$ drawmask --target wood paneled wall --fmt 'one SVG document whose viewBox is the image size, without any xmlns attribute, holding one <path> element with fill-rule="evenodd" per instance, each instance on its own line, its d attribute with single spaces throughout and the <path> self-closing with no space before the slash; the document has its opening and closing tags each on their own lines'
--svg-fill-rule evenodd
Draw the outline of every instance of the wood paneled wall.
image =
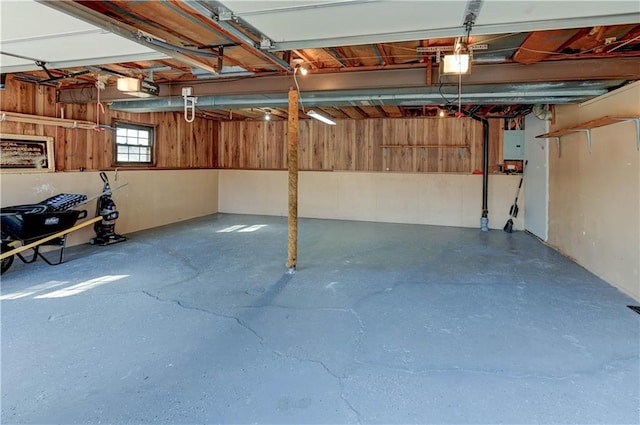
<svg viewBox="0 0 640 425">
<path fill-rule="evenodd" d="M 192 123 L 186 123 L 181 112 L 166 112 L 137 114 L 112 111 L 105 105 L 104 115 L 96 103 L 86 104 L 57 104 L 55 100 L 56 94 L 55 88 L 20 82 L 9 78 L 4 91 L 0 92 L 0 110 L 4 111 L 95 122 L 99 120 L 100 124 L 112 125 L 115 120 L 120 120 L 156 126 L 155 142 L 156 168 L 168 169 L 193 168 L 214 168 L 216 161 L 216 141 L 218 134 L 218 122 L 198 118 Z M 0 123 L 0 132 L 11 134 L 41 135 L 53 138 L 56 170 L 62 171 L 83 169 L 90 170 L 103 170 L 113 168 L 113 132 L 109 130 L 98 131 L 79 129 L 66 129 L 61 127 L 5 122 Z"/>
<path fill-rule="evenodd" d="M 312 120 L 299 121 L 299 169 L 306 170 L 388 171 L 403 172 L 471 172 L 482 169 L 483 127 L 481 123 L 469 118 L 413 118 L 399 119 L 338 120 L 334 127 Z M 218 149 L 218 168 L 239 169 L 286 169 L 287 125 L 286 121 L 221 122 Z M 490 172 L 497 172 L 502 150 L 502 120 L 490 120 Z"/>
<path fill-rule="evenodd" d="M 471 172 L 482 169 L 482 152 L 483 130 L 482 124 L 469 118 L 410 118 L 396 119 L 339 120 L 336 126 L 329 126 L 314 120 L 301 120 L 299 124 L 299 169 L 304 170 L 388 171 L 403 172 Z M 109 110 L 105 105 L 105 114 L 99 113 L 98 104 L 57 104 L 55 88 L 16 81 L 10 77 L 4 90 L 0 94 L 0 110 L 43 116 L 91 121 L 111 125 L 117 120 L 156 126 L 156 168 L 286 169 L 287 121 L 255 121 L 219 122 L 198 118 L 191 124 L 185 122 L 181 112 L 133 114 Z M 6 122 L 0 123 L 0 132 L 12 134 L 42 135 L 54 138 L 55 170 L 103 170 L 113 168 L 112 157 L 113 132 L 108 130 L 98 131 Z M 491 119 L 490 124 L 490 172 L 497 172 L 502 159 L 502 139 L 503 119 Z"/>
</svg>

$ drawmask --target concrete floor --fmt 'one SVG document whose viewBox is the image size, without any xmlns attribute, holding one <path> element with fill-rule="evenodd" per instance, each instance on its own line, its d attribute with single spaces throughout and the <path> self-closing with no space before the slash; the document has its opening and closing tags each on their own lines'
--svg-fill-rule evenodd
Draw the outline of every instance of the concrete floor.
<svg viewBox="0 0 640 425">
<path fill-rule="evenodd" d="M 638 303 L 525 233 L 408 225 L 311 220 L 300 221 L 299 268 L 293 277 L 285 274 L 286 218 L 220 214 L 135 234 L 126 243 L 105 247 L 83 246 L 69 250 L 66 263 L 52 268 L 40 261 L 31 265 L 16 264 L 2 278 L 2 410 L 1 423 L 332 423 L 639 423 L 640 397 L 640 316 L 625 306 Z"/>
</svg>

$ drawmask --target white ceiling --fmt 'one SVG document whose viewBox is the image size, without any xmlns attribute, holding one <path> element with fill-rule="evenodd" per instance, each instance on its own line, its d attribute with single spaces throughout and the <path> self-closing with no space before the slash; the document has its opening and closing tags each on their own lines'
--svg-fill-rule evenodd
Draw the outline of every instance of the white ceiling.
<svg viewBox="0 0 640 425">
<path fill-rule="evenodd" d="M 164 54 L 157 52 L 137 43 L 106 31 L 32 0 L 0 0 L 0 53 L 0 67 L 3 73 L 27 71 L 41 69 L 35 65 L 34 60 L 45 61 L 50 69 L 78 66 L 96 65 L 137 60 L 149 60 L 167 58 Z"/>
<path fill-rule="evenodd" d="M 405 0 L 384 1 L 378 0 L 270 1 L 223 0 L 224 5 L 244 20 L 259 30 L 274 42 L 276 50 L 281 50 L 311 47 L 327 47 L 459 36 L 463 35 L 467 1 Z M 476 35 L 606 25 L 634 23 L 640 22 L 640 4 L 637 0 L 581 1 L 570 0 L 550 1 L 523 1 L 485 0 L 480 2 L 481 8 L 472 31 Z"/>
</svg>

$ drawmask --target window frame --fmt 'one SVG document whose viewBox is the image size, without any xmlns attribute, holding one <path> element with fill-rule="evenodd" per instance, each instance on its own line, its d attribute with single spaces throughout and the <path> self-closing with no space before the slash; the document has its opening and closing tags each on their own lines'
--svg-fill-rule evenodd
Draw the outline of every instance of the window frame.
<svg viewBox="0 0 640 425">
<path fill-rule="evenodd" d="M 156 133 L 157 129 L 155 125 L 150 124 L 138 123 L 120 120 L 116 120 L 113 125 L 115 129 L 113 135 L 112 165 L 115 166 L 138 167 L 147 168 L 156 166 Z M 150 161 L 118 161 L 118 146 L 137 147 L 142 146 L 147 147 L 144 145 L 118 144 L 118 137 L 117 133 L 119 128 L 122 129 L 122 128 L 138 130 L 145 130 L 149 132 L 149 141 Z"/>
</svg>

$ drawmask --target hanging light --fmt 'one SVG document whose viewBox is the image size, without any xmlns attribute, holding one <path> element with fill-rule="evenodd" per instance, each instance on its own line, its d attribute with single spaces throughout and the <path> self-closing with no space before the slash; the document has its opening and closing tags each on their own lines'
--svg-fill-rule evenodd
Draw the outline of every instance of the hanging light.
<svg viewBox="0 0 640 425">
<path fill-rule="evenodd" d="M 439 117 L 445 117 L 446 115 L 446 113 L 444 109 L 440 109 L 439 112 Z"/>
<path fill-rule="evenodd" d="M 308 73 L 308 69 L 303 65 L 304 61 L 305 60 L 298 58 L 293 59 L 294 67 L 294 75 L 299 72 L 302 76 L 306 76 Z"/>
<path fill-rule="evenodd" d="M 271 119 L 271 115 L 269 111 L 267 111 L 264 116 L 264 120 L 266 121 L 270 121 Z"/>
<path fill-rule="evenodd" d="M 475 9 L 468 11 L 464 24 L 466 32 L 466 37 L 464 40 L 461 38 L 456 39 L 453 50 L 453 54 L 445 55 L 441 63 L 440 72 L 445 75 L 449 74 L 458 75 L 469 74 L 471 70 L 472 49 L 470 46 L 470 34 L 476 18 L 480 5 L 478 5 Z"/>
<path fill-rule="evenodd" d="M 313 110 L 309 110 L 306 114 L 311 117 L 324 123 L 330 125 L 336 125 L 336 122 L 325 116 Z"/>
<path fill-rule="evenodd" d="M 445 54 L 441 63 L 441 74 L 446 75 L 458 75 L 469 74 L 471 70 L 471 56 L 470 51 L 465 44 L 457 40 L 453 54 Z"/>
</svg>

